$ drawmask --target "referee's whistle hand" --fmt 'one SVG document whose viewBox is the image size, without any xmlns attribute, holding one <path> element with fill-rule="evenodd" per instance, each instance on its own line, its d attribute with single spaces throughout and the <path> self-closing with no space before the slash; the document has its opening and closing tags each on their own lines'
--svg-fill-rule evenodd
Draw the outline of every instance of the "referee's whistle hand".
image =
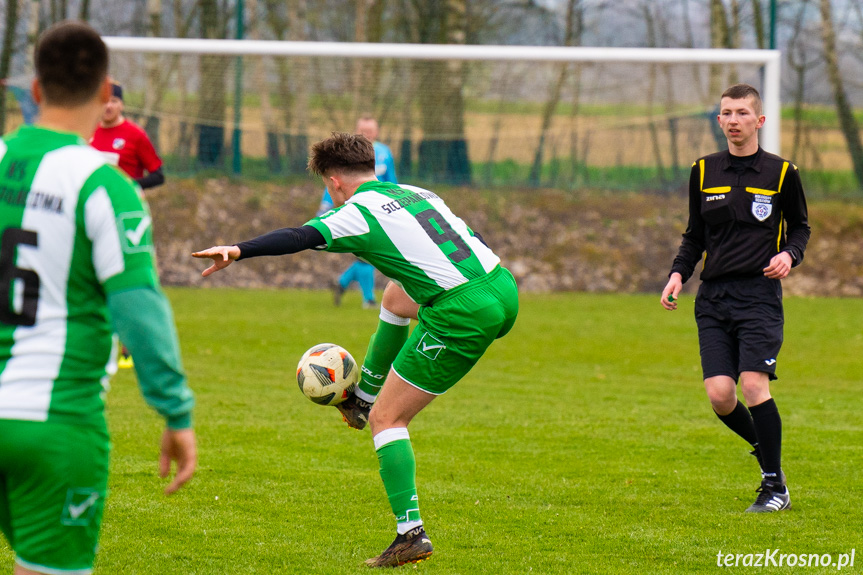
<svg viewBox="0 0 863 575">
<path fill-rule="evenodd" d="M 672 273 L 667 284 L 663 290 L 661 297 L 661 305 L 667 310 L 672 311 L 677 309 L 677 300 L 682 287 L 681 277 L 679 273 Z"/>
</svg>

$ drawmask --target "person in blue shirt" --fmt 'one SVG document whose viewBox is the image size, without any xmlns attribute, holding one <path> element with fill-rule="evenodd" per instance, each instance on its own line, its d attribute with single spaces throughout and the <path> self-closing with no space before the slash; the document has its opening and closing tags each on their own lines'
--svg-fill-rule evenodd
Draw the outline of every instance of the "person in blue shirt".
<svg viewBox="0 0 863 575">
<path fill-rule="evenodd" d="M 388 182 L 398 184 L 393 157 L 390 148 L 377 140 L 379 129 L 378 122 L 370 115 L 364 115 L 357 120 L 356 132 L 363 135 L 373 143 L 375 158 L 375 175 L 379 181 Z M 377 304 L 374 294 L 374 266 L 358 259 L 342 274 L 334 287 L 334 302 L 337 307 L 341 304 L 342 296 L 352 282 L 357 282 L 362 292 L 364 308 L 376 308 Z M 317 214 L 321 215 L 334 207 L 329 191 L 325 188 Z"/>
</svg>

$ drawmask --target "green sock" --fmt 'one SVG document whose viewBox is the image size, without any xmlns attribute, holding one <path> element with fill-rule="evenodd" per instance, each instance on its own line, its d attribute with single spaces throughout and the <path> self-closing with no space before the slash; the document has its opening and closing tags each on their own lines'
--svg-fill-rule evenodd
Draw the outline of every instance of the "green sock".
<svg viewBox="0 0 863 575">
<path fill-rule="evenodd" d="M 408 433 L 407 428 L 394 428 L 385 430 L 374 437 L 375 446 L 380 465 L 380 474 L 393 512 L 396 517 L 398 533 L 404 533 L 422 524 L 419 507 L 416 485 L 416 467 L 414 454 Z"/>
<path fill-rule="evenodd" d="M 380 390 L 389 372 L 391 365 L 407 340 L 409 333 L 410 319 L 397 316 L 382 307 L 377 331 L 371 337 L 368 350 L 363 362 L 357 396 L 367 401 L 374 401 Z"/>
</svg>

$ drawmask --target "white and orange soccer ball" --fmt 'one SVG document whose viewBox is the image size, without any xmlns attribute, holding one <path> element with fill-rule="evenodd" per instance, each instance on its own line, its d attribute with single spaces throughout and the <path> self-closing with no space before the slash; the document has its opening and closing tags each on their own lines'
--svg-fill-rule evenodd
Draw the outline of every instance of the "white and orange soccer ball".
<svg viewBox="0 0 863 575">
<path fill-rule="evenodd" d="M 336 405 L 347 399 L 354 389 L 358 380 L 358 370 L 357 365 L 350 353 L 340 346 L 330 343 L 322 343 L 311 348 L 305 352 L 299 362 L 297 370 L 297 381 L 300 389 L 304 395 L 316 404 L 328 406 Z"/>
</svg>

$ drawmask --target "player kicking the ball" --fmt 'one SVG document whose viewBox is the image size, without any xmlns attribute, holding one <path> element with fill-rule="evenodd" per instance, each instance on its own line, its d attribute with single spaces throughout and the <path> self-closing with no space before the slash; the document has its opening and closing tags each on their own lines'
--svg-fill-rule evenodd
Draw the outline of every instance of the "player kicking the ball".
<svg viewBox="0 0 863 575">
<path fill-rule="evenodd" d="M 418 502 L 415 459 L 407 427 L 415 416 L 437 396 L 444 393 L 469 372 L 493 341 L 511 331 L 518 312 L 518 294 L 514 279 L 484 242 L 433 193 L 417 187 L 380 182 L 375 178 L 375 157 L 372 142 L 360 135 L 337 133 L 313 146 L 308 167 L 326 183 L 337 208 L 296 228 L 284 228 L 232 246 L 218 246 L 192 254 L 196 257 L 213 259 L 213 264 L 203 272 L 204 277 L 224 268 L 235 260 L 264 255 L 281 255 L 322 247 L 328 251 L 354 253 L 402 286 L 390 285 L 384 293 L 379 326 L 363 366 L 363 377 L 357 396 L 349 399 L 341 411 L 351 427 L 363 428 L 367 416 L 380 465 L 380 473 L 398 526 L 394 542 L 377 557 L 365 561 L 369 567 L 390 567 L 420 561 L 432 555 L 433 547 L 424 530 Z M 416 329 L 408 336 L 409 319 L 419 319 Z"/>
</svg>

